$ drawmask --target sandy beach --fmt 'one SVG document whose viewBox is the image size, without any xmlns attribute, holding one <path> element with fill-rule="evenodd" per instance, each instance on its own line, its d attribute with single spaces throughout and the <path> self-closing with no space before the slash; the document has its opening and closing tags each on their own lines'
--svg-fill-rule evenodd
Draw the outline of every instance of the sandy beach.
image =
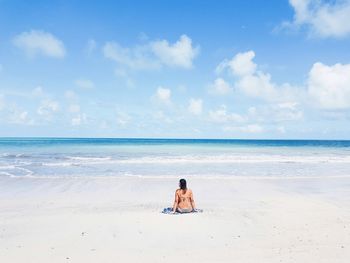
<svg viewBox="0 0 350 263">
<path fill-rule="evenodd" d="M 350 178 L 231 178 L 188 178 L 189 187 L 194 191 L 197 207 L 203 209 L 203 213 L 180 215 L 166 215 L 161 213 L 162 208 L 172 206 L 174 191 L 177 185 L 177 178 L 139 178 L 135 177 L 113 178 L 59 178 L 55 179 L 15 178 L 1 177 L 0 185 L 0 262 L 36 262 L 177 262 L 182 259 L 195 262 L 350 262 Z"/>
</svg>

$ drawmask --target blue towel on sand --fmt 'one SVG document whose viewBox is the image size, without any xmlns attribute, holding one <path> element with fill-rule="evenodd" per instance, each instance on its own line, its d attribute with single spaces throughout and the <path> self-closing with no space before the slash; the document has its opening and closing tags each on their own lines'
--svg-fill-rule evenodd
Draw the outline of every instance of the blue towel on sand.
<svg viewBox="0 0 350 263">
<path fill-rule="evenodd" d="M 201 213 L 204 211 L 201 209 L 196 209 L 193 211 L 189 213 L 181 213 L 177 212 L 173 213 L 172 211 L 172 207 L 166 207 L 168 208 L 164 208 L 162 212 L 164 214 L 186 214 L 197 213 Z"/>
</svg>

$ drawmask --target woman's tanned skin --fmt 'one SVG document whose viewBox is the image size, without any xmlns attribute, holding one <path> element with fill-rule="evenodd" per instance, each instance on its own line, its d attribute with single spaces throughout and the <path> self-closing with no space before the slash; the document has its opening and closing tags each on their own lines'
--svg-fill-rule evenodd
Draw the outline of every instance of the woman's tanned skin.
<svg viewBox="0 0 350 263">
<path fill-rule="evenodd" d="M 179 184 L 180 188 L 181 189 L 177 189 L 175 193 L 175 199 L 173 207 L 173 212 L 175 213 L 179 207 L 180 210 L 181 209 L 188 209 L 191 211 L 195 210 L 195 204 L 192 190 L 187 188 L 186 183 L 187 182 L 183 179 L 181 179 Z M 181 185 L 181 180 L 185 181 L 183 182 L 185 183 Z"/>
</svg>

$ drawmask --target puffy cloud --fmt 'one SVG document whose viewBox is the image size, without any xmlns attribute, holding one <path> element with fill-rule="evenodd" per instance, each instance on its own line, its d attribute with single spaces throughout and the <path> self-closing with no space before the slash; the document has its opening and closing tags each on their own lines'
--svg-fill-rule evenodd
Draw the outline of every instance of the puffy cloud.
<svg viewBox="0 0 350 263">
<path fill-rule="evenodd" d="M 34 125 L 34 120 L 31 118 L 30 117 L 27 111 L 23 110 L 20 109 L 15 106 L 10 109 L 10 114 L 8 115 L 8 119 L 9 123 L 15 124 L 26 125 Z"/>
<path fill-rule="evenodd" d="M 315 63 L 309 73 L 308 84 L 308 92 L 311 97 L 314 101 L 318 107 L 326 109 L 343 109 L 350 108 L 350 64 L 336 64 L 332 66 L 328 66 L 318 62 L 319 63 Z"/>
<path fill-rule="evenodd" d="M 160 86 L 161 87 L 158 87 L 156 92 L 153 97 L 155 100 L 161 103 L 169 105 L 170 103 L 171 105 L 171 90 L 166 88 L 164 88 Z"/>
<path fill-rule="evenodd" d="M 66 110 L 71 119 L 70 120 L 71 126 L 78 126 L 82 125 L 86 123 L 88 119 L 86 114 L 82 112 L 81 111 L 81 107 L 79 104 L 79 98 L 75 92 L 71 90 L 66 90 L 64 94 L 68 104 L 68 106 Z"/>
<path fill-rule="evenodd" d="M 202 99 L 195 99 L 191 98 L 189 101 L 188 111 L 192 114 L 196 115 L 200 115 L 202 113 L 203 103 Z"/>
<path fill-rule="evenodd" d="M 37 113 L 40 115 L 44 116 L 50 119 L 52 114 L 53 113 L 58 111 L 59 110 L 59 106 L 58 102 L 50 99 L 46 99 L 42 100 L 40 105 L 38 109 L 37 108 Z"/>
<path fill-rule="evenodd" d="M 96 86 L 94 84 L 91 80 L 85 79 L 77 79 L 75 82 L 76 86 L 77 86 L 83 89 L 92 89 Z"/>
<path fill-rule="evenodd" d="M 293 7 L 295 13 L 293 21 L 283 23 L 282 27 L 297 27 L 306 26 L 309 30 L 311 35 L 321 37 L 344 37 L 350 34 L 350 25 L 349 21 L 350 13 L 350 0 L 337 0 L 333 1 L 311 0 L 289 0 L 290 5 Z"/>
<path fill-rule="evenodd" d="M 210 85 L 209 89 L 209 93 L 211 94 L 218 95 L 226 95 L 232 92 L 232 88 L 231 88 L 230 84 L 223 79 L 221 78 L 217 78 L 214 82 L 214 83 Z"/>
<path fill-rule="evenodd" d="M 222 105 L 220 108 L 214 111 L 209 111 L 209 119 L 214 122 L 220 123 L 237 122 L 241 122 L 245 121 L 245 118 L 242 116 L 238 114 L 234 113 L 228 113 L 225 105 Z"/>
<path fill-rule="evenodd" d="M 63 42 L 51 34 L 43 31 L 33 30 L 28 32 L 24 32 L 16 36 L 13 40 L 14 45 L 23 50 L 30 56 L 42 55 L 55 58 L 64 58 L 66 51 Z"/>
<path fill-rule="evenodd" d="M 236 77 L 235 87 L 241 91 L 248 96 L 253 97 L 260 98 L 269 101 L 290 101 L 296 99 L 297 96 L 299 96 L 299 92 L 297 88 L 293 87 L 289 84 L 285 83 L 281 85 L 277 85 L 271 81 L 271 77 L 270 74 L 261 71 L 257 69 L 257 65 L 253 61 L 255 55 L 254 51 L 249 51 L 247 52 L 239 53 L 234 56 L 231 60 L 224 60 L 216 69 L 217 73 L 220 73 L 227 69 Z"/>
<path fill-rule="evenodd" d="M 173 44 L 171 44 L 166 40 L 153 41 L 143 45 L 139 45 L 131 48 L 123 47 L 116 42 L 107 42 L 102 49 L 105 57 L 115 61 L 119 64 L 127 67 L 131 69 L 158 69 L 164 66 L 170 66 L 188 69 L 192 67 L 193 61 L 199 52 L 199 47 L 192 47 L 192 41 L 187 35 L 182 35 L 178 41 Z"/>
<path fill-rule="evenodd" d="M 107 42 L 103 48 L 103 52 L 105 57 L 115 61 L 119 64 L 128 67 L 128 68 L 141 70 L 146 69 L 157 69 L 161 67 L 159 61 L 155 60 L 150 51 L 149 46 L 137 46 L 133 48 L 126 48 L 122 46 L 115 42 Z"/>
<path fill-rule="evenodd" d="M 254 51 L 247 51 L 249 52 L 240 53 L 236 54 L 234 58 L 230 60 L 227 60 L 227 59 L 220 63 L 216 70 L 218 74 L 226 68 L 228 68 L 231 70 L 232 74 L 239 76 L 251 75 L 251 74 L 255 73 L 257 66 L 252 60 L 254 59 L 255 55 Z"/>
<path fill-rule="evenodd" d="M 235 78 L 235 87 L 243 93 L 248 96 L 262 99 L 272 104 L 260 111 L 260 115 L 272 116 L 277 121 L 303 119 L 303 113 L 299 108 L 300 104 L 309 105 L 319 108 L 331 110 L 340 110 L 350 108 L 350 64 L 337 64 L 329 66 L 319 62 L 315 63 L 309 72 L 307 81 L 305 86 L 300 87 L 296 87 L 286 83 L 279 85 L 272 82 L 270 74 L 260 71 L 253 60 L 255 55 L 253 51 L 249 51 L 242 53 L 238 53 L 230 60 L 226 60 L 218 66 L 217 72 L 222 72 L 227 69 Z"/>
<path fill-rule="evenodd" d="M 81 108 L 79 104 L 73 103 L 71 103 L 68 108 L 68 112 L 70 113 L 71 119 L 71 125 L 74 126 L 79 126 L 86 123 L 87 119 L 87 115 L 86 114 L 81 112 Z"/>
<path fill-rule="evenodd" d="M 199 52 L 199 47 L 192 47 L 192 41 L 187 35 L 182 35 L 178 41 L 173 44 L 169 44 L 167 40 L 156 41 L 151 43 L 151 48 L 153 52 L 160 60 L 164 64 L 170 66 L 176 66 L 184 68 L 191 68 L 193 59 L 196 57 Z"/>
</svg>

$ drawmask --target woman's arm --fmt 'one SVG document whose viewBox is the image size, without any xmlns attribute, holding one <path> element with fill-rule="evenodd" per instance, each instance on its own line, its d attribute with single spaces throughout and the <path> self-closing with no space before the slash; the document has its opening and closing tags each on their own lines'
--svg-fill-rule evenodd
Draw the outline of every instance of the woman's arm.
<svg viewBox="0 0 350 263">
<path fill-rule="evenodd" d="M 192 208 L 192 210 L 193 210 L 197 209 L 195 207 L 195 202 L 193 197 L 193 193 L 191 190 L 190 196 L 190 200 Z"/>
<path fill-rule="evenodd" d="M 175 193 L 175 200 L 173 206 L 173 211 L 175 214 L 178 204 L 178 200 L 179 202 L 177 191 Z"/>
</svg>

